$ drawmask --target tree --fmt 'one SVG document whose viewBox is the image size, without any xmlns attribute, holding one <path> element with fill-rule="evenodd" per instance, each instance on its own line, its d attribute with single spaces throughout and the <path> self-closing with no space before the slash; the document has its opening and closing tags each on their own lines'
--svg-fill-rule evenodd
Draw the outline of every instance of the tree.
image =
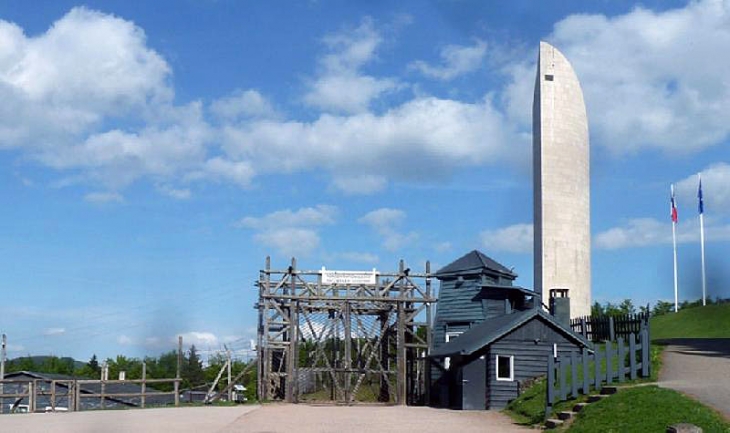
<svg viewBox="0 0 730 433">
<path fill-rule="evenodd" d="M 187 387 L 194 387 L 205 383 L 205 375 L 202 366 L 202 362 L 199 357 L 196 349 L 193 344 L 188 351 L 188 356 L 184 358 L 182 375 Z"/>
<path fill-rule="evenodd" d="M 76 376 L 90 378 L 98 379 L 100 376 L 101 368 L 98 362 L 97 355 L 93 354 L 90 360 L 83 366 L 75 371 L 74 374 Z"/>
</svg>

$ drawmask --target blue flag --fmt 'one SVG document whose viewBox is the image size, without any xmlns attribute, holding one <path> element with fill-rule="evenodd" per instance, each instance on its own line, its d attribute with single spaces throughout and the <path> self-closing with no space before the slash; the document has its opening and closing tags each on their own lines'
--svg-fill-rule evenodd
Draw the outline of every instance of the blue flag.
<svg viewBox="0 0 730 433">
<path fill-rule="evenodd" d="M 699 179 L 698 198 L 698 208 L 699 214 L 703 214 L 703 198 L 702 189 L 701 178 Z"/>
</svg>

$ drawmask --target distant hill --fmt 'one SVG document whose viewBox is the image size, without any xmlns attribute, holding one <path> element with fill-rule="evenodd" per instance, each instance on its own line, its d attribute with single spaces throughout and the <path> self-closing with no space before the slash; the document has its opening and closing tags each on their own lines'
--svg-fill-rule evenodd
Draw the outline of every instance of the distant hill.
<svg viewBox="0 0 730 433">
<path fill-rule="evenodd" d="M 42 372 L 42 366 L 47 365 L 50 360 L 54 358 L 61 362 L 65 364 L 70 362 L 75 370 L 83 367 L 87 363 L 80 361 L 78 361 L 70 357 L 60 357 L 40 355 L 36 355 L 34 356 L 23 356 L 11 359 L 7 361 L 9 365 L 17 365 L 22 364 L 30 358 L 35 366 L 34 371 Z"/>
<path fill-rule="evenodd" d="M 673 338 L 730 338 L 730 303 L 694 307 L 683 309 L 676 313 L 672 312 L 651 318 L 651 336 L 653 340 Z"/>
</svg>

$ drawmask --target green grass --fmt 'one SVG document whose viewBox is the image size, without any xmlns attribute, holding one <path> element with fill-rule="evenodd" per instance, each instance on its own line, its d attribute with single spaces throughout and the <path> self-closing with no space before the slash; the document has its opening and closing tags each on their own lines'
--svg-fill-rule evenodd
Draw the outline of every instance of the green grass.
<svg viewBox="0 0 730 433">
<path fill-rule="evenodd" d="M 650 327 L 652 340 L 675 338 L 730 338 L 730 304 L 718 304 L 688 308 L 675 313 L 669 313 L 659 316 L 652 317 Z"/>
<path fill-rule="evenodd" d="M 509 404 L 505 410 L 506 413 L 519 424 L 526 425 L 533 425 L 542 423 L 545 418 L 546 394 L 546 382 L 543 377 L 521 395 Z M 622 384 L 638 383 L 650 381 L 656 381 L 658 372 L 661 367 L 661 353 L 664 346 L 656 345 L 651 345 L 650 353 L 651 371 L 651 377 L 638 379 L 634 381 L 623 382 Z M 588 396 L 581 396 L 578 398 L 556 403 L 553 408 L 555 413 L 565 410 L 570 410 L 575 404 L 586 400 Z M 602 371 L 605 371 L 605 358 L 602 361 Z M 615 378 L 613 385 L 620 385 Z M 617 359 L 616 355 L 614 355 L 614 366 Z M 601 350 L 605 350 L 605 347 L 601 345 Z M 579 369 L 579 376 L 581 376 L 581 369 Z M 591 371 L 593 371 L 593 366 L 591 365 Z"/>
<path fill-rule="evenodd" d="M 730 432 L 730 423 L 724 421 L 720 415 L 699 403 L 672 390 L 647 385 L 622 390 L 610 398 L 600 402 L 589 405 L 581 412 L 567 431 L 572 433 L 589 432 L 664 432 L 669 425 L 685 422 L 694 424 L 702 428 L 704 432 Z"/>
</svg>

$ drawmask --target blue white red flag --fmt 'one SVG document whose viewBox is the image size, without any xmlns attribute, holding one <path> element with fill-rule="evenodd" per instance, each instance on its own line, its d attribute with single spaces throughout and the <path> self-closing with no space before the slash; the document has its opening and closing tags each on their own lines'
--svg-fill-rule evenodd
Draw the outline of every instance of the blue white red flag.
<svg viewBox="0 0 730 433">
<path fill-rule="evenodd" d="M 670 211 L 671 218 L 673 223 L 677 223 L 678 219 L 678 213 L 675 200 L 674 193 L 674 189 L 672 184 L 671 189 Z"/>
<path fill-rule="evenodd" d="M 703 214 L 703 196 L 702 189 L 701 176 L 699 180 L 698 197 L 698 208 L 699 214 Z"/>
</svg>

